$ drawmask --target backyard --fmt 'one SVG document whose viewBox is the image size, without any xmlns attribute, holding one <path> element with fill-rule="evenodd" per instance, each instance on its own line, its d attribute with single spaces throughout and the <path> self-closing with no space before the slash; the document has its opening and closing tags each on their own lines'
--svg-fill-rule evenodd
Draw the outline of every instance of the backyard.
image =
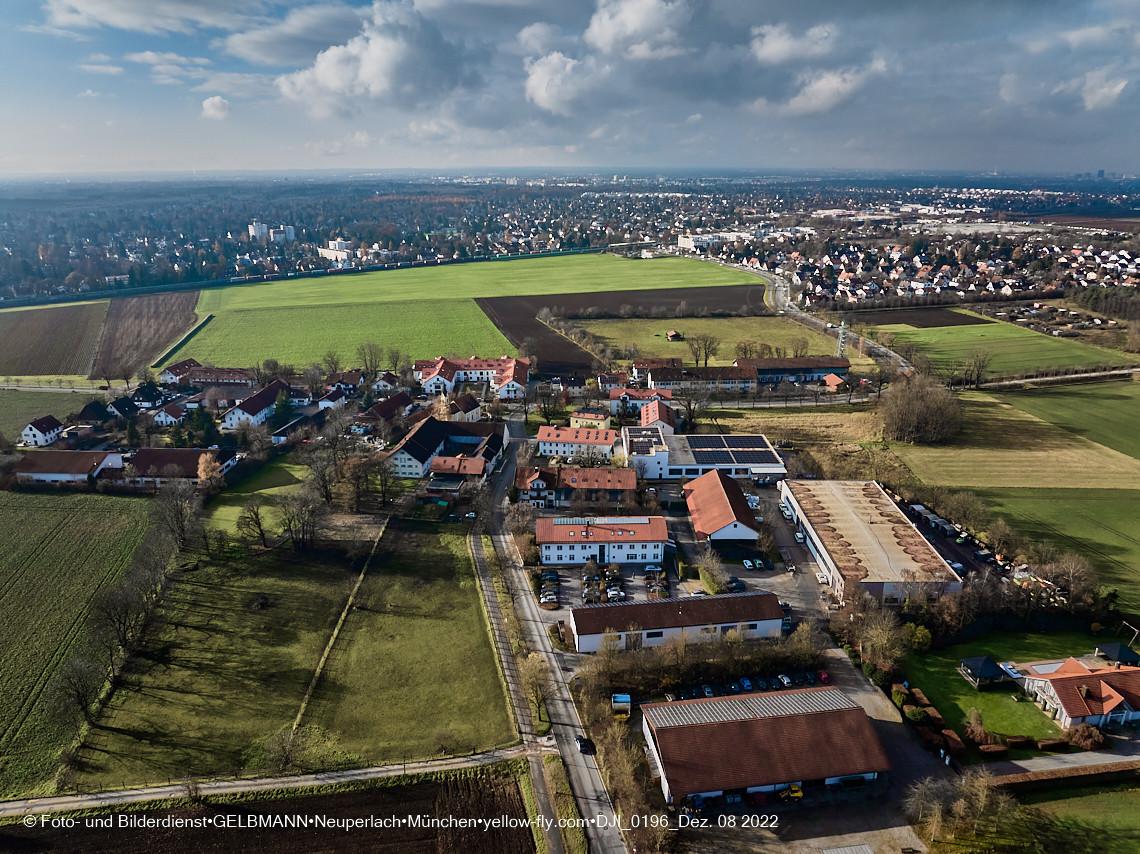
<svg viewBox="0 0 1140 854">
<path fill-rule="evenodd" d="M 287 458 L 280 457 L 263 466 L 257 471 L 211 499 L 205 510 L 204 516 L 211 525 L 227 529 L 231 534 L 236 532 L 236 523 L 242 507 L 252 495 L 257 494 L 269 501 L 278 495 L 300 486 L 309 470 L 302 464 L 289 462 Z"/>
</svg>

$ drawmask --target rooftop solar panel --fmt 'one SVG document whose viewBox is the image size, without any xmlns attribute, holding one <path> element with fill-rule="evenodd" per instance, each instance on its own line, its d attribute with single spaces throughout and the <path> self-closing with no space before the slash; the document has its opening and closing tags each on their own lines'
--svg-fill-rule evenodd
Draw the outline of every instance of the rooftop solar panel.
<svg viewBox="0 0 1140 854">
<path fill-rule="evenodd" d="M 685 701 L 666 705 L 643 707 L 643 711 L 653 725 L 658 728 L 704 724 L 746 719 L 806 714 L 859 707 L 839 689 L 823 689 L 741 697 L 718 698 L 711 700 Z"/>
<path fill-rule="evenodd" d="M 730 435 L 723 437 L 728 448 L 751 449 L 766 449 L 770 447 L 769 444 L 763 436 L 754 435 L 750 436 L 745 435 L 737 436 Z"/>
<path fill-rule="evenodd" d="M 724 437 L 716 435 L 687 436 L 688 445 L 692 449 L 709 449 L 722 448 L 726 447 Z"/>
<path fill-rule="evenodd" d="M 774 465 L 779 463 L 778 455 L 774 451 L 743 450 L 733 452 L 733 456 L 737 462 L 744 464 L 765 464 Z"/>
</svg>

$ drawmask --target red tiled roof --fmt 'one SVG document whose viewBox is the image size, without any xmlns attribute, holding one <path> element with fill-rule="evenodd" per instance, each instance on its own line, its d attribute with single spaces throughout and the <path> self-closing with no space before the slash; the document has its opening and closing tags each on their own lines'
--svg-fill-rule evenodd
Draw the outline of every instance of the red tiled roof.
<svg viewBox="0 0 1140 854">
<path fill-rule="evenodd" d="M 783 620 L 783 612 L 775 594 L 763 592 L 666 599 L 632 603 L 589 605 L 572 608 L 572 621 L 578 635 L 602 634 L 608 630 L 623 631 L 633 624 L 647 630 Z"/>
<path fill-rule="evenodd" d="M 177 404 L 172 403 L 162 408 L 162 412 L 175 419 L 179 419 L 183 417 L 184 411 L 182 407 Z"/>
<path fill-rule="evenodd" d="M 657 358 L 635 359 L 632 363 L 632 367 L 637 371 L 642 371 L 657 368 L 670 368 L 674 367 L 679 368 L 683 366 L 682 359 L 675 357 L 668 358 Z"/>
<path fill-rule="evenodd" d="M 274 381 L 253 395 L 245 399 L 234 408 L 254 417 L 264 410 L 275 406 L 278 395 L 282 392 L 289 396 L 290 388 L 279 380 Z"/>
<path fill-rule="evenodd" d="M 650 400 L 657 398 L 668 400 L 672 400 L 672 390 L 668 389 L 648 389 L 624 388 L 622 389 L 611 389 L 609 393 L 610 400 L 618 400 L 622 398 Z"/>
<path fill-rule="evenodd" d="M 714 470 L 695 479 L 683 487 L 683 493 L 687 503 L 697 537 L 707 537 L 730 525 L 735 521 L 756 533 L 757 524 L 740 487 L 721 470 Z"/>
<path fill-rule="evenodd" d="M 595 468 L 561 467 L 557 469 L 525 467 L 516 472 L 516 486 L 520 489 L 529 489 L 535 479 L 543 479 L 549 489 L 621 490 L 630 491 L 636 489 L 636 473 L 633 469 L 599 467 Z"/>
<path fill-rule="evenodd" d="M 599 522 L 595 519 L 589 519 L 590 524 L 555 524 L 556 519 L 548 517 L 539 518 L 536 523 L 536 541 L 539 545 L 546 544 L 591 542 L 613 543 L 622 542 L 665 542 L 668 538 L 667 528 L 665 518 L 661 516 L 651 517 L 632 517 L 618 521 Z M 637 518 L 649 520 L 644 522 L 635 522 Z"/>
<path fill-rule="evenodd" d="M 863 708 L 842 709 L 681 726 L 652 728 L 673 798 L 695 793 L 787 783 L 889 771 L 892 765 Z M 708 700 L 691 700 L 670 705 L 701 704 Z M 786 693 L 793 694 L 817 689 L 803 689 Z"/>
<path fill-rule="evenodd" d="M 650 426 L 659 421 L 671 427 L 676 428 L 676 419 L 674 410 L 663 401 L 652 401 L 641 409 L 641 426 Z"/>
<path fill-rule="evenodd" d="M 163 476 L 163 470 L 170 466 L 177 468 L 181 477 L 197 479 L 199 460 L 202 455 L 215 454 L 217 462 L 223 465 L 235 456 L 236 452 L 232 450 L 211 450 L 200 448 L 143 448 L 136 452 L 131 464 L 142 477 Z"/>
<path fill-rule="evenodd" d="M 537 438 L 538 442 L 558 442 L 563 443 L 611 446 L 618 440 L 618 433 L 613 430 L 598 430 L 587 428 L 563 428 L 547 426 L 539 427 Z"/>
<path fill-rule="evenodd" d="M 412 403 L 411 397 L 403 390 L 388 398 L 375 404 L 365 412 L 365 416 L 389 422 L 399 414 L 403 414 Z"/>
<path fill-rule="evenodd" d="M 486 469 L 486 461 L 483 457 L 475 458 L 461 456 L 457 457 L 433 457 L 429 470 L 434 473 L 445 474 L 482 475 Z"/>
<path fill-rule="evenodd" d="M 177 377 L 182 377 L 192 369 L 202 367 L 200 363 L 195 359 L 189 358 L 167 366 L 164 370 Z"/>
<path fill-rule="evenodd" d="M 1117 708 L 1125 702 L 1133 709 L 1140 709 L 1140 667 L 1123 666 L 1118 669 L 1109 667 L 1086 673 L 1062 672 L 1034 677 L 1050 681 L 1058 700 L 1069 717 L 1099 716 Z"/>
<path fill-rule="evenodd" d="M 108 455 L 108 452 L 53 450 L 32 450 L 26 452 L 21 460 L 15 464 L 13 471 L 18 475 L 25 474 L 87 474 L 95 471 Z"/>
</svg>

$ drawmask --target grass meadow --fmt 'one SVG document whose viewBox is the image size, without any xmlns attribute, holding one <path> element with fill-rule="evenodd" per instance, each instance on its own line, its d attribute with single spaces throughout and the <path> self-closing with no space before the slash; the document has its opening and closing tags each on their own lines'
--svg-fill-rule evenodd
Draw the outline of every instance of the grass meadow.
<svg viewBox="0 0 1140 854">
<path fill-rule="evenodd" d="M 1065 430 L 1140 460 L 1140 382 L 1128 381 L 1114 381 L 1087 385 L 1040 389 L 1002 394 L 1000 399 L 1022 411 L 1054 424 Z"/>
<path fill-rule="evenodd" d="M 255 493 L 269 499 L 283 492 L 300 487 L 308 469 L 302 465 L 288 462 L 283 458 L 279 458 L 261 467 L 258 471 L 212 498 L 204 513 L 204 518 L 213 526 L 227 529 L 232 534 L 236 533 L 237 519 L 244 504 Z"/>
<path fill-rule="evenodd" d="M 897 341 L 911 341 L 940 368 L 964 360 L 968 353 L 977 349 L 987 349 L 993 357 L 987 376 L 1008 376 L 1032 372 L 1036 369 L 1136 364 L 1139 360 L 1134 356 L 1093 346 L 1069 339 L 1055 338 L 1002 322 L 994 321 L 983 324 L 918 329 L 904 324 L 885 324 L 878 329 L 894 334 Z"/>
<path fill-rule="evenodd" d="M 68 743 L 69 733 L 54 722 L 44 708 L 44 690 L 58 667 L 87 640 L 86 620 L 90 604 L 96 593 L 120 579 L 146 527 L 146 502 L 140 499 L 90 495 L 36 495 L 0 492 L 0 636 L 3 652 L 0 663 L 0 798 L 41 790 L 51 780 L 60 750 Z"/>
<path fill-rule="evenodd" d="M 213 313 L 216 317 L 188 342 L 166 358 L 167 363 L 191 357 L 221 365 L 247 365 L 270 357 L 301 365 L 317 360 L 332 346 L 351 364 L 358 344 L 374 339 L 383 346 L 398 345 L 415 359 L 448 354 L 498 356 L 517 352 L 474 302 L 477 297 L 755 284 L 755 276 L 688 259 L 627 260 L 605 254 L 408 269 L 340 277 L 320 277 L 231 286 L 202 291 L 197 308 L 199 315 Z"/>
<path fill-rule="evenodd" d="M 305 720 L 340 735 L 342 747 L 372 763 L 392 763 L 407 758 L 481 750 L 516 739 L 511 723 L 466 538 L 466 526 L 402 521 L 387 531 L 360 592 L 356 609 L 349 615 Z"/>
<path fill-rule="evenodd" d="M 1065 850 L 1074 854 L 1140 854 L 1140 788 L 1130 781 L 1108 786 L 1074 786 L 1018 795 L 1018 800 L 1026 809 L 1026 825 L 1034 829 L 1039 840 L 1054 845 L 1043 849 L 1049 851 Z M 1043 830 L 1049 834 L 1047 838 L 1041 839 Z"/>
<path fill-rule="evenodd" d="M 18 441 L 21 431 L 33 419 L 50 414 L 63 421 L 66 415 L 80 411 L 89 401 L 97 398 L 102 399 L 102 395 L 81 392 L 67 393 L 43 391 L 39 392 L 10 389 L 0 389 L 0 433 L 11 442 Z"/>
<path fill-rule="evenodd" d="M 803 337 L 809 341 L 809 353 L 813 355 L 835 355 L 835 339 L 805 327 L 786 317 L 733 317 L 719 318 L 613 319 L 576 322 L 606 343 L 621 351 L 627 344 L 636 344 L 640 357 L 655 358 L 678 357 L 687 365 L 693 362 L 685 341 L 671 342 L 666 339 L 667 331 L 676 330 L 685 335 L 711 334 L 721 338 L 720 353 L 709 365 L 731 365 L 734 359 L 733 351 L 737 342 L 749 340 L 791 350 L 793 339 Z M 873 359 L 851 351 L 849 355 L 854 371 L 874 369 Z"/>
</svg>

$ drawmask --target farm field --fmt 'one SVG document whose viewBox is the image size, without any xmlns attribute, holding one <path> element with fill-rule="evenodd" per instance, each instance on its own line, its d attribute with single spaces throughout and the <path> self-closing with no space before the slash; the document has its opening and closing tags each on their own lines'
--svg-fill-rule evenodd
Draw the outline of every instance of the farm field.
<svg viewBox="0 0 1140 854">
<path fill-rule="evenodd" d="M 66 415 L 80 411 L 91 399 L 102 398 L 102 394 L 82 393 L 39 392 L 8 389 L 0 389 L 0 431 L 11 443 L 17 441 L 23 428 L 35 418 L 50 414 L 62 421 Z"/>
<path fill-rule="evenodd" d="M 144 643 L 136 663 L 91 731 L 80 754 L 79 785 L 105 788 L 177 778 L 185 774 L 204 775 L 231 774 L 245 769 L 244 754 L 258 741 L 292 722 L 358 570 L 338 555 L 299 554 L 280 548 L 270 553 L 186 572 L 168 591 L 157 626 Z"/>
<path fill-rule="evenodd" d="M 256 493 L 268 498 L 300 486 L 308 471 L 305 466 L 287 462 L 281 457 L 264 466 L 257 472 L 212 498 L 205 510 L 204 517 L 212 526 L 226 528 L 232 534 L 236 532 L 236 523 L 242 507 L 252 494 Z"/>
<path fill-rule="evenodd" d="M 919 329 L 985 324 L 991 321 L 972 312 L 944 307 L 932 307 L 928 308 L 914 308 L 868 311 L 859 311 L 839 314 L 845 318 L 849 317 L 848 324 L 863 323 L 871 325 L 886 324 L 896 325 L 900 324 Z"/>
<path fill-rule="evenodd" d="M 1002 398 L 979 392 L 964 392 L 959 397 L 963 405 L 962 430 L 952 442 L 941 446 L 915 446 L 892 442 L 891 448 L 922 482 L 952 487 L 980 488 L 1039 487 L 1044 482 L 1072 487 L 1088 484 L 1107 489 L 1135 489 L 1140 482 L 1140 460 L 1068 431 L 1007 404 Z"/>
<path fill-rule="evenodd" d="M 1043 842 L 1063 843 L 1066 850 L 1076 854 L 1136 854 L 1140 853 L 1140 829 L 1135 818 L 1140 814 L 1140 790 L 1131 783 L 1122 783 L 1114 786 L 1096 787 L 1090 786 L 1063 788 L 1019 795 L 1018 799 L 1030 815 L 1026 823 Z M 1047 837 L 1042 840 L 1042 830 L 1049 832 Z"/>
<path fill-rule="evenodd" d="M 358 604 L 346 622 L 304 720 L 341 735 L 341 746 L 372 764 L 484 749 L 513 741 L 516 736 L 510 720 L 466 540 L 466 526 L 399 521 L 388 530 L 361 589 Z"/>
<path fill-rule="evenodd" d="M 1001 394 L 1000 399 L 1022 411 L 1054 424 L 1070 432 L 1140 460 L 1140 382 L 1125 381 L 1042 389 Z"/>
<path fill-rule="evenodd" d="M 920 329 L 904 324 L 888 324 L 880 326 L 880 330 L 894 334 L 897 341 L 911 341 L 940 368 L 964 359 L 974 349 L 987 349 L 993 357 L 987 376 L 1006 376 L 1029 373 L 1041 368 L 1089 367 L 1109 365 L 1132 365 L 1139 361 L 1136 356 L 1103 349 L 1068 339 L 1054 338 L 1006 323 L 994 321 L 981 324 Z"/>
<path fill-rule="evenodd" d="M 809 341 L 809 354 L 834 356 L 836 349 L 835 339 L 809 329 L 786 317 L 732 317 L 724 318 L 612 319 L 577 322 L 583 327 L 618 350 L 631 343 L 637 346 L 640 357 L 657 358 L 678 357 L 687 365 L 693 364 L 686 342 L 669 342 L 666 338 L 667 331 L 676 330 L 685 335 L 710 334 L 721 338 L 720 353 L 709 365 L 731 365 L 734 359 L 733 350 L 738 341 L 749 340 L 791 350 L 793 339 L 803 337 Z M 871 358 L 850 351 L 853 371 L 870 370 L 875 366 Z"/>
<path fill-rule="evenodd" d="M 91 495 L 34 495 L 0 492 L 0 616 L 4 653 L 0 660 L 0 759 L 0 796 L 7 797 L 37 791 L 47 784 L 55 770 L 58 753 L 67 743 L 68 733 L 52 721 L 44 707 L 43 692 L 58 667 L 86 640 L 86 618 L 91 600 L 101 590 L 117 581 L 125 570 L 146 526 L 146 501 L 139 499 Z"/>
<path fill-rule="evenodd" d="M 50 375 L 86 375 L 90 369 L 109 305 L 109 300 L 43 308 L 0 311 L 0 376 Z"/>
<path fill-rule="evenodd" d="M 870 441 L 879 437 L 881 430 L 877 411 L 867 406 L 839 404 L 833 407 L 783 408 L 778 403 L 771 407 L 710 410 L 727 431 L 733 433 L 762 433 L 774 441 L 787 440 L 797 444 L 836 443 L 854 443 Z"/>
<path fill-rule="evenodd" d="M 993 488 L 976 490 L 990 507 L 1024 535 L 1036 540 L 1047 539 L 1063 550 L 1072 550 L 1083 554 L 1092 561 L 1103 583 L 1119 588 L 1122 610 L 1140 613 L 1140 534 L 1135 520 L 1140 519 L 1140 488 L 1122 489 L 1077 488 L 1083 480 L 1060 482 L 1050 472 L 1046 479 L 1057 486 L 1038 488 Z M 1099 472 L 1096 479 L 1088 482 L 1100 486 Z"/>
<path fill-rule="evenodd" d="M 204 828 L 128 828 L 122 827 L 92 828 L 77 820 L 74 828 L 3 827 L 0 840 L 9 841 L 12 850 L 80 854 L 188 854 L 224 850 L 237 850 L 293 854 L 297 852 L 396 854 L 430 854 L 461 851 L 470 854 L 529 854 L 536 849 L 528 826 L 502 829 L 405 827 L 385 828 L 275 827 L 268 821 L 256 828 L 250 820 L 253 816 L 323 816 L 340 821 L 376 816 L 452 816 L 475 819 L 508 816 L 523 823 L 528 814 L 519 787 L 530 784 L 514 764 L 502 764 L 462 776 L 457 774 L 438 780 L 400 784 L 398 779 L 386 779 L 335 791 L 291 793 L 283 797 L 265 797 L 226 803 L 165 809 L 142 803 L 116 812 L 133 812 L 152 817 L 205 818 L 227 816 L 240 817 L 250 825 L 230 832 L 211 825 Z"/>
<path fill-rule="evenodd" d="M 1019 662 L 1061 658 L 1092 651 L 1094 640 L 1090 635 L 1078 632 L 1053 632 L 1045 634 L 1023 634 L 994 631 L 977 640 L 923 653 L 910 653 L 903 667 L 910 685 L 922 690 L 930 702 L 942 715 L 948 727 L 963 735 L 968 711 L 972 707 L 982 712 L 987 731 L 1003 735 L 1027 735 L 1039 738 L 1054 737 L 1060 733 L 1059 727 L 1031 702 L 1013 702 L 1010 691 L 977 691 L 957 671 L 960 659 L 980 655 L 988 655 L 998 662 L 1014 661 Z"/>
<path fill-rule="evenodd" d="M 113 380 L 124 364 L 136 370 L 148 364 L 165 347 L 170 345 L 198 320 L 194 309 L 199 297 L 196 290 L 123 298 L 111 300 L 90 376 L 99 378 L 105 370 Z"/>
</svg>

